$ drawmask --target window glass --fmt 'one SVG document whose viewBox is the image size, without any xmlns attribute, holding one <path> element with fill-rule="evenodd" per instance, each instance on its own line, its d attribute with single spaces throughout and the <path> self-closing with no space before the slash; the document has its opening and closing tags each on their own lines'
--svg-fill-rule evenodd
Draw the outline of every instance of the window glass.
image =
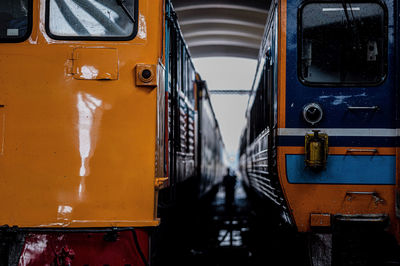
<svg viewBox="0 0 400 266">
<path fill-rule="evenodd" d="M 185 95 L 188 95 L 189 88 L 188 85 L 188 78 L 189 80 L 188 71 L 188 58 L 187 53 L 185 49 L 183 49 L 184 54 L 183 69 L 183 91 Z"/>
<path fill-rule="evenodd" d="M 177 73 L 176 71 L 177 77 L 177 91 L 183 90 L 182 81 L 182 59 L 183 61 L 182 54 L 182 46 L 180 41 L 177 41 L 177 67 Z"/>
<path fill-rule="evenodd" d="M 299 71 L 300 79 L 306 83 L 325 84 L 376 84 L 381 82 L 385 77 L 387 55 L 386 54 L 387 37 L 385 21 L 385 9 L 377 3 L 349 3 L 349 0 L 342 3 L 310 3 L 302 7 L 300 18 L 300 34 Z"/>
<path fill-rule="evenodd" d="M 28 33 L 29 18 L 28 17 L 30 10 L 28 0 L 0 0 L 0 39 L 4 41 L 11 40 L 17 40 L 25 38 Z"/>
<path fill-rule="evenodd" d="M 189 73 L 188 82 L 189 82 L 188 86 L 189 90 L 188 93 L 188 97 L 191 103 L 194 105 L 194 98 L 195 98 L 194 94 L 195 76 L 195 70 L 191 62 L 189 60 L 188 70 L 189 68 Z"/>
<path fill-rule="evenodd" d="M 49 0 L 49 14 L 48 29 L 50 34 L 54 36 L 65 37 L 79 37 L 83 38 L 92 37 L 128 37 L 134 34 L 134 24 L 122 7 L 116 0 Z M 125 5 L 129 14 L 136 19 L 136 13 L 134 5 L 135 0 L 126 0 Z"/>
</svg>

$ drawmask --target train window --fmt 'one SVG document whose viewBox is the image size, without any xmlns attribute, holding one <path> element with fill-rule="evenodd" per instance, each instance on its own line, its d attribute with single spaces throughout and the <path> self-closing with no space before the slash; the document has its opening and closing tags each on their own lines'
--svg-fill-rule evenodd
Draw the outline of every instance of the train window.
<svg viewBox="0 0 400 266">
<path fill-rule="evenodd" d="M 128 0 L 121 2 L 117 0 L 47 0 L 46 29 L 49 35 L 55 39 L 78 39 L 91 40 L 101 39 L 124 40 L 133 39 L 137 31 L 137 0 Z"/>
<path fill-rule="evenodd" d="M 31 5 L 31 1 L 25 0 L 0 0 L 0 42 L 15 42 L 24 41 L 30 35 L 31 23 L 31 16 L 32 10 Z"/>
<path fill-rule="evenodd" d="M 351 3 L 345 1 L 338 3 L 311 3 L 303 5 L 299 13 L 299 79 L 307 85 L 354 85 L 365 84 L 376 85 L 383 81 L 386 76 L 387 52 L 387 40 L 386 9 L 378 3 Z"/>
<path fill-rule="evenodd" d="M 187 88 L 188 82 L 187 83 L 188 78 L 188 72 L 187 74 L 188 66 L 188 61 L 187 52 L 185 48 L 183 48 L 183 53 L 182 70 L 182 90 L 185 95 L 187 95 L 188 91 L 188 86 Z"/>
<path fill-rule="evenodd" d="M 195 70 L 191 62 L 189 60 L 189 75 L 188 79 L 189 83 L 188 86 L 189 90 L 188 93 L 188 97 L 192 105 L 194 105 L 195 95 L 194 97 L 195 81 Z"/>
<path fill-rule="evenodd" d="M 182 48 L 180 40 L 177 40 L 176 47 L 177 47 L 176 54 L 177 58 L 176 59 L 176 88 L 178 92 L 181 90 L 182 90 Z"/>
</svg>

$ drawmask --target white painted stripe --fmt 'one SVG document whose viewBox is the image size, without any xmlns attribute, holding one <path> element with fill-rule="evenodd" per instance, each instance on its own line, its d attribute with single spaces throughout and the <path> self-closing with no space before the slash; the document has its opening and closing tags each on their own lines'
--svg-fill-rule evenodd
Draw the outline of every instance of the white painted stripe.
<svg viewBox="0 0 400 266">
<path fill-rule="evenodd" d="M 361 129 L 363 128 L 278 128 L 278 135 L 283 136 L 303 136 L 307 133 L 312 133 L 312 130 L 319 130 L 323 133 L 325 133 L 329 136 L 351 136 L 374 137 L 393 137 L 400 136 L 400 129 L 373 128 Z"/>
<path fill-rule="evenodd" d="M 322 11 L 325 12 L 340 11 L 344 11 L 344 8 L 323 8 Z M 347 8 L 348 11 L 360 11 L 360 8 L 358 7 L 355 7 L 351 8 Z"/>
</svg>

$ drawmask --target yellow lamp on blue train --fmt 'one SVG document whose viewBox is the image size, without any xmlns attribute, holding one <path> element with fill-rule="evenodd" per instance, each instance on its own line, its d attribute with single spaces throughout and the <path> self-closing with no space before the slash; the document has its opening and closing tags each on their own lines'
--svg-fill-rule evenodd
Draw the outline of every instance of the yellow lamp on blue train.
<svg viewBox="0 0 400 266">
<path fill-rule="evenodd" d="M 320 170 L 324 169 L 327 163 L 328 147 L 328 134 L 322 133 L 318 130 L 313 130 L 313 133 L 306 134 L 305 139 L 305 162 L 306 166 L 314 170 Z"/>
</svg>

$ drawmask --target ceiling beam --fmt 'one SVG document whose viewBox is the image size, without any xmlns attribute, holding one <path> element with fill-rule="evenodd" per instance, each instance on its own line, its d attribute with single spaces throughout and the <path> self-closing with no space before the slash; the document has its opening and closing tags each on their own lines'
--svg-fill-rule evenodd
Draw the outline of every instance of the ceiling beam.
<svg viewBox="0 0 400 266">
<path fill-rule="evenodd" d="M 251 92 L 251 90 L 210 90 L 209 93 L 212 94 L 220 94 L 224 95 L 228 94 L 233 95 L 249 95 Z"/>
<path fill-rule="evenodd" d="M 220 56 L 230 56 L 250 58 L 257 58 L 268 13 L 267 8 L 268 0 L 173 0 L 173 2 L 184 37 L 193 57 Z"/>
<path fill-rule="evenodd" d="M 252 7 L 260 9 L 267 10 L 269 6 L 271 0 L 172 0 L 173 3 L 175 8 L 179 8 L 183 6 L 194 5 L 200 3 L 198 2 L 205 4 L 209 3 L 210 4 L 231 4 L 248 7 Z"/>
<path fill-rule="evenodd" d="M 191 56 L 195 58 L 202 57 L 219 57 L 223 56 L 232 57 L 236 57 L 252 59 L 257 59 L 259 49 L 250 48 L 246 47 L 235 46 L 223 45 L 205 45 L 201 46 L 190 47 Z"/>
</svg>

